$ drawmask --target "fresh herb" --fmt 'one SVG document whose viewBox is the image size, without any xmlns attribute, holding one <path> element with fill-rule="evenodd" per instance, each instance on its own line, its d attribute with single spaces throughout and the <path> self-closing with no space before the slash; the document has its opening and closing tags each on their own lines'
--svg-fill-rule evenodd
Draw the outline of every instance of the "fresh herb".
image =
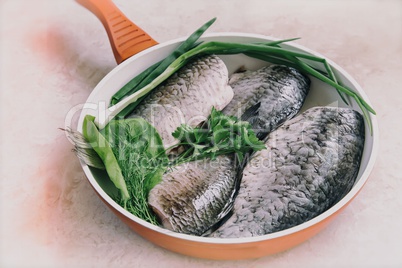
<svg viewBox="0 0 402 268">
<path fill-rule="evenodd" d="M 126 96 L 124 93 L 113 101 L 121 100 L 105 111 L 105 115 L 100 122 L 99 117 L 94 122 L 101 128 L 105 127 L 109 120 L 110 120 L 125 110 L 125 114 L 131 112 L 131 107 L 128 111 L 124 109 L 133 103 L 137 104 L 156 87 L 178 70 L 194 57 L 209 54 L 236 54 L 241 53 L 270 62 L 283 64 L 295 67 L 300 69 L 306 73 L 315 77 L 332 86 L 336 89 L 343 100 L 347 103 L 346 96 L 353 98 L 362 111 L 370 130 L 372 131 L 371 119 L 369 113 L 375 114 L 375 111 L 364 100 L 361 96 L 347 87 L 339 83 L 336 78 L 330 65 L 325 59 L 308 54 L 297 52 L 278 46 L 283 43 L 295 40 L 296 38 L 271 42 L 246 44 L 242 43 L 210 42 L 205 42 L 195 46 L 196 39 L 213 23 L 215 18 L 206 24 L 201 28 L 185 42 L 181 45 L 187 44 L 186 49 L 179 51 L 174 57 L 170 57 L 166 64 L 171 63 L 162 71 L 161 67 L 158 72 L 152 73 L 140 86 L 136 87 L 133 94 Z M 315 62 L 323 65 L 324 72 L 312 66 L 309 62 Z M 178 56 L 179 52 L 183 54 Z M 190 50 L 186 50 L 192 47 Z"/>
<path fill-rule="evenodd" d="M 219 155 L 235 153 L 239 161 L 242 162 L 246 154 L 252 151 L 258 151 L 265 148 L 264 142 L 260 141 L 256 136 L 249 123 L 245 121 L 242 121 L 233 116 L 225 115 L 213 107 L 211 113 L 204 125 L 200 127 L 193 127 L 183 124 L 175 130 L 172 134 L 180 142 L 173 147 L 184 146 L 185 148 L 184 152 L 175 159 L 171 165 L 175 165 L 206 158 L 214 159 Z"/>
<path fill-rule="evenodd" d="M 150 93 L 155 88 L 176 72 L 193 58 L 197 56 L 208 54 L 236 54 L 245 52 L 248 49 L 241 48 L 237 48 L 238 43 L 207 42 L 199 45 L 185 53 L 184 53 L 175 60 L 159 75 L 139 90 L 132 94 L 124 98 L 119 102 L 103 111 L 99 112 L 105 116 L 95 118 L 95 124 L 101 129 L 107 125 L 109 121 L 119 115 L 121 116 L 121 112 L 132 103 L 137 103 L 141 101 L 143 97 Z M 290 41 L 295 39 L 290 39 L 286 40 L 282 40 L 265 43 L 264 46 L 275 45 L 285 42 Z M 228 45 L 231 49 L 225 46 Z M 239 45 L 245 45 L 244 43 Z M 225 47 L 221 47 L 222 44 Z"/>
<path fill-rule="evenodd" d="M 165 71 L 168 66 L 180 56 L 197 45 L 196 42 L 200 37 L 214 22 L 217 18 L 213 18 L 198 29 L 192 34 L 177 48 L 169 55 L 161 61 L 153 65 L 135 77 L 124 86 L 117 92 L 113 95 L 111 101 L 111 106 L 121 101 L 125 97 L 134 93 L 145 86 L 150 83 L 161 74 Z M 126 107 L 120 112 L 118 116 L 123 118 L 134 110 L 134 109 L 141 101 L 141 100 L 147 96 L 145 95 Z"/>
<path fill-rule="evenodd" d="M 195 57 L 212 54 L 242 54 L 272 63 L 281 64 L 297 68 L 307 74 L 319 79 L 335 88 L 344 102 L 348 104 L 347 96 L 353 98 L 362 111 L 371 132 L 372 128 L 370 113 L 375 114 L 374 110 L 357 93 L 338 82 L 331 66 L 325 59 L 308 54 L 297 52 L 281 47 L 282 43 L 296 40 L 296 38 L 269 42 L 246 44 L 242 43 L 210 42 L 198 42 L 199 37 L 214 23 L 215 17 L 197 30 L 165 59 L 153 65 L 134 78 L 113 96 L 111 102 L 111 107 L 104 111 L 99 111 L 102 117 L 87 116 L 84 121 L 83 128 L 83 135 L 102 161 L 111 180 L 119 191 L 120 196 L 117 202 L 134 214 L 150 222 L 156 222 L 154 216 L 149 211 L 146 199 L 148 193 L 160 180 L 167 167 L 173 165 L 205 158 L 214 158 L 219 155 L 235 153 L 240 161 L 244 158 L 245 154 L 265 148 L 264 144 L 258 139 L 248 123 L 231 116 L 227 116 L 213 109 L 206 123 L 201 127 L 191 127 L 187 125 L 180 125 L 172 135 L 179 140 L 178 146 L 186 147 L 183 153 L 169 163 L 159 135 L 149 123 L 142 119 L 111 120 L 118 116 L 123 117 L 128 114 L 156 87 Z M 86 146 L 82 152 L 82 158 L 91 158 L 93 154 Z M 97 159 L 89 162 L 96 166 L 103 167 Z M 80 139 L 77 146 L 83 145 Z M 321 65 L 321 68 L 315 67 Z"/>
<path fill-rule="evenodd" d="M 215 159 L 218 155 L 229 154 L 235 154 L 241 163 L 246 154 L 266 148 L 264 143 L 257 138 L 249 123 L 238 119 L 233 116 L 228 116 L 212 107 L 211 113 L 206 122 L 201 127 L 193 127 L 183 124 L 171 134 L 179 141 L 174 147 L 185 147 L 185 151 L 170 162 L 167 154 L 161 139 L 155 128 L 142 118 L 136 118 L 113 120 L 103 129 L 99 130 L 94 123 L 94 117 L 89 115 L 84 118 L 83 127 L 83 136 L 85 140 L 101 159 L 110 179 L 119 191 L 119 196 L 111 196 L 115 202 L 134 215 L 153 224 L 158 224 L 155 214 L 150 211 L 147 201 L 149 191 L 162 180 L 163 175 L 168 167 L 206 158 Z"/>
<path fill-rule="evenodd" d="M 96 127 L 93 122 L 93 117 L 87 115 L 84 120 L 84 136 L 103 160 L 106 170 L 111 180 L 120 191 L 119 197 L 112 197 L 118 204 L 134 215 L 153 224 L 157 224 L 156 216 L 149 210 L 147 200 L 149 192 L 156 184 L 160 182 L 167 167 L 168 161 L 161 139 L 155 128 L 142 118 L 136 118 L 120 120 L 114 120 L 109 123 L 107 127 L 100 131 Z"/>
<path fill-rule="evenodd" d="M 130 196 L 121 169 L 113 152 L 112 148 L 110 144 L 100 132 L 94 123 L 94 116 L 86 115 L 83 122 L 83 135 L 84 137 L 96 152 L 103 162 L 110 179 L 116 187 L 116 188 L 120 190 L 120 202 L 124 207 Z"/>
</svg>

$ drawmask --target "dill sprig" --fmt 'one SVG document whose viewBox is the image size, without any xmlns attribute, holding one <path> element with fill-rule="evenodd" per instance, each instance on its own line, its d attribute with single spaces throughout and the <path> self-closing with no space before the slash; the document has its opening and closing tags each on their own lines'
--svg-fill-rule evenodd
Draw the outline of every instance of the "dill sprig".
<svg viewBox="0 0 402 268">
<path fill-rule="evenodd" d="M 86 116 L 84 120 L 83 134 L 85 138 L 102 160 L 109 176 L 116 188 L 120 190 L 118 196 L 111 196 L 115 202 L 134 215 L 153 224 L 158 224 L 156 217 L 150 210 L 147 200 L 149 192 L 156 184 L 160 182 L 167 167 L 168 159 L 164 149 L 162 141 L 155 128 L 142 118 L 135 118 L 120 120 L 114 120 L 109 123 L 107 127 L 100 131 L 94 124 L 94 118 L 90 116 Z"/>
</svg>

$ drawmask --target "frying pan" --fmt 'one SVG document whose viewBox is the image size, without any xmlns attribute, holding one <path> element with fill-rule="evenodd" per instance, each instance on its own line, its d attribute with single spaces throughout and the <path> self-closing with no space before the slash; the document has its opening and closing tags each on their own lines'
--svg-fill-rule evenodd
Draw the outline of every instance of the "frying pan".
<svg viewBox="0 0 402 268">
<path fill-rule="evenodd" d="M 325 212 L 311 220 L 291 228 L 270 234 L 256 237 L 223 239 L 217 238 L 200 237 L 176 233 L 144 221 L 133 215 L 121 207 L 110 197 L 116 190 L 108 178 L 105 172 L 91 168 L 81 161 L 81 166 L 92 187 L 101 199 L 124 223 L 141 236 L 155 244 L 172 251 L 185 255 L 202 258 L 227 260 L 255 258 L 277 253 L 291 248 L 307 240 L 322 230 L 349 204 L 360 191 L 366 182 L 373 167 L 378 150 L 378 126 L 375 116 L 370 115 L 373 129 L 372 134 L 367 134 L 360 170 L 355 184 L 349 193 L 336 204 Z M 107 32 L 116 61 L 119 65 L 103 78 L 90 95 L 81 113 L 77 131 L 82 132 L 83 118 L 88 114 L 97 115 L 99 106 L 109 103 L 111 96 L 135 76 L 151 65 L 161 60 L 176 48 L 186 38 L 181 38 L 159 44 L 140 28 L 129 20 L 110 0 L 76 0 L 95 14 L 103 24 Z M 303 110 L 313 106 L 335 105 L 340 106 L 344 105 L 335 91 L 327 85 L 317 80 L 312 77 L 312 86 Z M 238 42 L 243 43 L 272 41 L 277 39 L 267 36 L 242 33 L 213 33 L 202 36 L 202 41 L 211 41 Z M 265 65 L 260 61 L 242 55 L 224 56 L 222 58 L 231 73 L 243 66 L 249 69 L 255 69 Z M 355 80 L 340 67 L 331 60 L 327 59 L 339 81 L 359 94 L 370 104 L 367 96 Z M 296 44 L 285 43 L 285 48 L 326 58 L 318 53 Z M 359 109 L 356 104 L 352 104 L 352 108 Z M 366 123 L 366 134 L 370 132 Z"/>
</svg>

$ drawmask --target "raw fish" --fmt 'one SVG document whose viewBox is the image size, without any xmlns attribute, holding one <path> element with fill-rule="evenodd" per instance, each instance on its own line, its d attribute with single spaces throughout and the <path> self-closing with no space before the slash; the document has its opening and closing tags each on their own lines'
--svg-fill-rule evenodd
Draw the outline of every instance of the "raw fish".
<svg viewBox="0 0 402 268">
<path fill-rule="evenodd" d="M 159 217 L 164 227 L 177 232 L 196 235 L 205 235 L 212 231 L 215 227 L 227 214 L 231 209 L 240 181 L 239 170 L 240 166 L 234 162 L 234 156 L 220 156 L 215 160 L 207 159 L 201 162 L 192 162 L 181 165 L 166 173 L 161 183 L 154 187 L 149 194 L 148 202 L 153 210 Z M 309 88 L 309 79 L 293 69 L 281 66 L 272 66 L 235 75 L 231 80 L 231 84 L 235 91 L 235 98 L 223 111 L 227 114 L 233 115 L 237 112 L 245 113 L 243 117 L 252 122 L 263 122 L 269 125 L 254 125 L 265 129 L 260 130 L 264 132 L 277 128 L 280 123 L 296 114 L 303 103 Z"/>
<path fill-rule="evenodd" d="M 233 213 L 211 236 L 225 238 L 252 237 L 271 233 L 290 228 L 314 218 L 331 207 L 347 194 L 355 182 L 359 169 L 365 139 L 364 122 L 361 114 L 349 108 L 315 107 L 286 122 L 275 131 L 268 135 L 266 143 L 267 149 L 255 153 L 243 170 L 243 175 L 238 194 L 234 202 Z"/>
<path fill-rule="evenodd" d="M 258 138 L 262 139 L 270 132 L 274 130 L 284 122 L 293 117 L 299 112 L 309 91 L 310 85 L 310 79 L 295 69 L 290 67 L 278 65 L 272 65 L 253 71 L 247 71 L 233 74 L 230 78 L 229 85 L 233 88 L 234 96 L 232 100 L 222 111 L 226 114 L 236 116 L 250 122 Z"/>
<path fill-rule="evenodd" d="M 186 124 L 193 127 L 204 121 L 210 113 L 213 106 L 216 110 L 221 110 L 233 99 L 233 90 L 228 84 L 228 71 L 226 65 L 218 56 L 212 55 L 198 58 L 187 64 L 169 78 L 140 103 L 129 117 L 134 117 L 138 116 L 143 118 L 153 125 L 160 135 L 166 149 L 175 144 L 175 139 L 172 135 L 173 131 L 182 124 Z"/>
</svg>

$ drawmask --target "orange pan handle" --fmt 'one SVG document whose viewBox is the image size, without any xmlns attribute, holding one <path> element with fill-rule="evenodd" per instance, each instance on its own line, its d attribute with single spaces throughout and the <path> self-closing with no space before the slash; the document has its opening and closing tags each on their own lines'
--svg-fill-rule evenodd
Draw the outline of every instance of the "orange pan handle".
<svg viewBox="0 0 402 268">
<path fill-rule="evenodd" d="M 101 21 L 107 32 L 111 46 L 113 50 L 114 56 L 118 64 L 122 62 L 126 59 L 139 52 L 157 44 L 159 44 L 135 24 L 128 19 L 111 0 L 75 0 L 80 4 L 85 7 L 98 17 L 99 20 Z"/>
</svg>

